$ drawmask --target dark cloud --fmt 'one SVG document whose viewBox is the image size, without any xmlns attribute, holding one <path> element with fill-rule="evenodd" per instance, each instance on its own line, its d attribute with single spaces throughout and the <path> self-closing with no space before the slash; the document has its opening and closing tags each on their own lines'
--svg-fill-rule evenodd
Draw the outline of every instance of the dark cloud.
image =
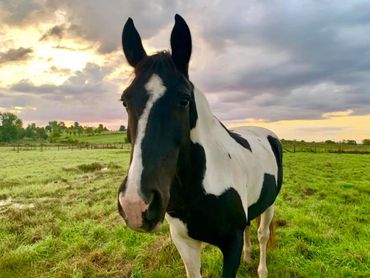
<svg viewBox="0 0 370 278">
<path fill-rule="evenodd" d="M 42 98 L 54 99 L 57 100 L 70 99 L 82 101 L 94 101 L 99 100 L 101 96 L 115 88 L 116 90 L 116 85 L 105 79 L 105 77 L 112 69 L 108 67 L 102 67 L 96 64 L 88 63 L 82 71 L 78 71 L 70 77 L 61 85 L 55 85 L 47 84 L 36 86 L 29 79 L 25 79 L 11 86 L 10 90 L 23 93 L 30 93 Z M 61 70 L 55 67 L 51 67 L 51 70 L 59 71 Z"/>
<path fill-rule="evenodd" d="M 82 35 L 82 30 L 81 32 L 80 27 L 74 24 L 59 24 L 61 25 L 56 25 L 51 28 L 42 35 L 39 40 L 41 41 L 46 40 L 55 39 L 59 40 L 60 43 L 64 37 L 77 37 Z M 57 48 L 65 48 L 71 50 L 85 50 L 83 49 L 73 49 L 65 47 L 58 45 Z"/>
<path fill-rule="evenodd" d="M 0 106 L 11 108 L 16 103 L 20 106 L 36 107 L 38 109 L 22 111 L 22 117 L 40 122 L 46 122 L 51 119 L 62 120 L 93 121 L 107 121 L 120 119 L 124 120 L 124 110 L 121 103 L 118 100 L 121 93 L 116 83 L 105 78 L 113 69 L 110 67 L 103 67 L 89 62 L 84 69 L 76 72 L 61 85 L 56 85 L 46 84 L 37 86 L 27 79 L 21 81 L 8 88 L 11 93 L 11 98 L 2 98 L 3 105 Z"/>
<path fill-rule="evenodd" d="M 55 66 L 51 66 L 48 71 L 51 73 L 55 73 L 65 75 L 71 75 L 72 73 L 72 71 L 70 69 L 66 68 L 59 68 Z"/>
<path fill-rule="evenodd" d="M 30 54 L 34 51 L 30 48 L 26 48 L 20 47 L 21 48 L 14 49 L 10 49 L 5 52 L 0 52 L 0 64 L 6 63 L 9 62 L 19 61 L 26 60 L 30 58 Z"/>
<path fill-rule="evenodd" d="M 33 20 L 38 17 L 41 19 L 45 16 L 43 5 L 38 1 L 31 0 L 27 1 L 21 0 L 0 0 L 0 7 L 2 11 L 6 11 L 1 15 L 3 15 L 2 22 L 13 25 L 21 25 L 30 21 L 28 20 Z"/>
<path fill-rule="evenodd" d="M 60 9 L 66 11 L 68 15 L 68 21 L 79 28 L 79 35 L 83 38 L 100 44 L 99 51 L 102 53 L 110 53 L 120 47 L 121 39 L 120 39 L 123 26 L 128 17 L 134 18 L 137 26 L 143 38 L 147 39 L 154 36 L 159 30 L 168 24 L 173 18 L 176 10 L 179 5 L 176 1 L 167 0 L 155 1 L 147 1 L 141 0 L 135 1 L 123 0 L 118 0 L 110 1 L 108 5 L 105 1 L 93 0 L 88 2 L 68 0 L 63 1 L 55 0 L 48 0 L 46 3 L 47 7 L 52 10 Z"/>
<path fill-rule="evenodd" d="M 61 25 L 57 25 L 48 30 L 40 39 L 40 41 L 49 39 L 50 38 L 56 38 L 60 40 L 62 39 L 65 34 L 66 30 L 66 26 L 63 24 Z"/>
</svg>

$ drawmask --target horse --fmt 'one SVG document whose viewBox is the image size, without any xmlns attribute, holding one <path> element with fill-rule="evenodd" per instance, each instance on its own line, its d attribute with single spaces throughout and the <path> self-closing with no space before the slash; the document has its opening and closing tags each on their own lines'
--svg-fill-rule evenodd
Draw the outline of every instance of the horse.
<svg viewBox="0 0 370 278">
<path fill-rule="evenodd" d="M 236 277 L 244 243 L 244 260 L 250 261 L 250 244 L 249 225 L 252 220 L 260 216 L 258 231 L 260 258 L 258 269 L 259 277 L 267 277 L 266 256 L 266 245 L 269 239 L 270 226 L 274 212 L 274 203 L 282 184 L 282 147 L 278 138 L 272 131 L 257 127 L 245 127 L 232 131 L 225 127 L 212 113 L 205 95 L 192 84 L 188 75 L 192 46 L 192 41 L 189 27 L 181 16 L 176 13 L 174 26 L 171 35 L 171 51 L 162 51 L 151 55 L 147 55 L 138 32 L 131 18 L 125 23 L 122 34 L 122 44 L 125 57 L 134 70 L 134 77 L 131 83 L 122 93 L 121 100 L 128 114 L 127 137 L 131 145 L 131 155 L 128 173 L 118 190 L 118 211 L 130 229 L 143 232 L 159 231 L 165 218 L 169 224 L 171 237 L 184 263 L 187 277 L 201 277 L 200 251 L 202 241 L 217 246 L 223 254 L 222 277 Z"/>
</svg>

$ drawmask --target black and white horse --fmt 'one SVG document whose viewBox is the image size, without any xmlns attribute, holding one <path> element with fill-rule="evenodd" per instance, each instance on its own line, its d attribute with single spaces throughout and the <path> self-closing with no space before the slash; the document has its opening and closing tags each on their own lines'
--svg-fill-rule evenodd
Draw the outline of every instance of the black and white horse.
<svg viewBox="0 0 370 278">
<path fill-rule="evenodd" d="M 135 78 L 122 94 L 122 100 L 128 114 L 128 124 L 127 135 L 132 147 L 131 158 L 128 174 L 119 189 L 118 198 L 119 211 L 129 227 L 135 231 L 159 231 L 165 216 L 170 226 L 171 237 L 179 252 L 185 265 L 187 277 L 200 277 L 200 258 L 201 242 L 206 242 L 219 247 L 223 254 L 223 277 L 236 277 L 244 242 L 245 260 L 250 259 L 249 222 L 261 214 L 261 220 L 258 230 L 258 237 L 260 248 L 260 260 L 258 271 L 260 277 L 267 277 L 266 258 L 266 245 L 269 238 L 269 227 L 273 217 L 274 209 L 273 205 L 282 183 L 282 148 L 277 136 L 269 130 L 256 127 L 245 127 L 232 132 L 213 116 L 206 98 L 191 82 L 188 75 L 188 68 L 192 47 L 190 31 L 182 17 L 176 15 L 171 37 L 171 53 L 163 52 L 148 56 L 143 48 L 141 39 L 130 17 L 123 28 L 122 41 L 124 53 L 129 63 L 135 69 Z"/>
</svg>

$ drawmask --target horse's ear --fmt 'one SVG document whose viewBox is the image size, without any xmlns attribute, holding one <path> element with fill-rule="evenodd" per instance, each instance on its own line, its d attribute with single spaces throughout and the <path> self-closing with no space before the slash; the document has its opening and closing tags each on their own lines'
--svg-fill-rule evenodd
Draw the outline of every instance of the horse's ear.
<svg viewBox="0 0 370 278">
<path fill-rule="evenodd" d="M 140 36 L 135 27 L 132 19 L 130 18 L 129 17 L 124 26 L 122 34 L 122 45 L 125 56 L 129 64 L 134 67 L 144 58 L 146 57 L 146 53 L 143 47 Z"/>
<path fill-rule="evenodd" d="M 176 14 L 175 17 L 175 24 L 171 34 L 171 43 L 172 57 L 175 63 L 178 68 L 184 75 L 188 77 L 188 67 L 190 59 L 192 48 L 192 44 L 190 31 L 188 26 L 185 21 L 180 15 Z"/>
</svg>

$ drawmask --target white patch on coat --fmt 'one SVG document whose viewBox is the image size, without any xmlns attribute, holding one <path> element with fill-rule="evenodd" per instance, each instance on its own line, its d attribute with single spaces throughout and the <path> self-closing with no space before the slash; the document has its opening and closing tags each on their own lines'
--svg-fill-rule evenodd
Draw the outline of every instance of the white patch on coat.
<svg viewBox="0 0 370 278">
<path fill-rule="evenodd" d="M 250 151 L 235 141 L 223 127 L 217 119 L 213 116 L 206 98 L 198 89 L 194 89 L 194 94 L 197 110 L 198 118 L 195 126 L 191 131 L 190 135 L 193 143 L 199 143 L 204 149 L 206 157 L 206 170 L 203 182 L 204 189 L 208 193 L 219 196 L 226 190 L 231 187 L 235 189 L 240 196 L 247 219 L 248 217 L 248 207 L 258 200 L 262 187 L 265 173 L 273 175 L 277 181 L 277 171 L 278 171 L 274 154 L 266 136 L 270 135 L 277 138 L 275 134 L 266 129 L 257 127 L 245 127 L 235 131 L 248 141 L 252 150 Z"/>
<path fill-rule="evenodd" d="M 130 204 L 135 203 L 142 204 L 144 203 L 142 199 L 140 189 L 141 181 L 141 177 L 143 169 L 142 158 L 142 141 L 145 135 L 148 119 L 151 110 L 155 103 L 165 94 L 166 88 L 163 84 L 162 80 L 157 74 L 153 74 L 150 78 L 148 82 L 145 87 L 149 96 L 147 102 L 138 122 L 137 133 L 133 154 L 132 161 L 128 173 L 125 195 L 119 197 L 120 202 L 124 210 L 126 206 L 124 206 L 126 199 Z"/>
</svg>

